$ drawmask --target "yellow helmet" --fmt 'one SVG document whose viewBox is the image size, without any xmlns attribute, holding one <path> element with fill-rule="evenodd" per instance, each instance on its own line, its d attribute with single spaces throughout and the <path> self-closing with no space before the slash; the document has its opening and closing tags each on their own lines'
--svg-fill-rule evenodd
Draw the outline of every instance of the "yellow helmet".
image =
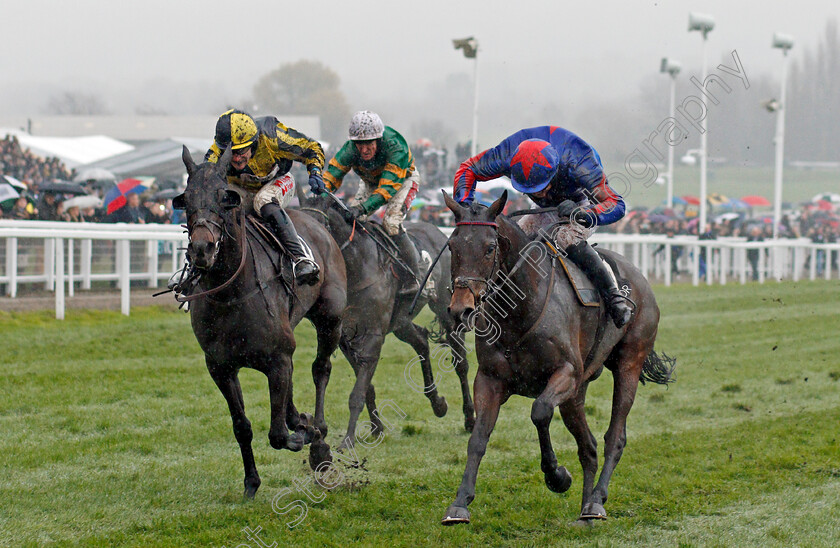
<svg viewBox="0 0 840 548">
<path fill-rule="evenodd" d="M 235 109 L 231 109 L 222 114 L 217 121 L 215 132 L 215 141 L 218 147 L 223 150 L 229 146 L 234 150 L 245 148 L 251 146 L 256 140 L 258 136 L 258 128 L 253 118 L 246 113 Z"/>
</svg>

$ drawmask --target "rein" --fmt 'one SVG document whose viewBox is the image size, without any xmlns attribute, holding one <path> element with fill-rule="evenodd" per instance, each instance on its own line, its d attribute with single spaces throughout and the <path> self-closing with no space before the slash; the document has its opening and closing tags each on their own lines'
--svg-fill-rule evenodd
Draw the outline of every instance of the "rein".
<svg viewBox="0 0 840 548">
<path fill-rule="evenodd" d="M 222 284 L 216 287 L 199 293 L 186 296 L 176 296 L 176 300 L 183 303 L 192 301 L 202 297 L 208 297 L 217 293 L 228 287 L 240 275 L 244 268 L 247 256 L 246 233 L 246 218 L 240 210 L 240 246 L 242 253 L 240 263 L 232 277 Z M 203 224 L 216 224 L 206 220 L 200 221 Z M 216 253 L 220 247 L 221 237 L 220 240 Z"/>
</svg>

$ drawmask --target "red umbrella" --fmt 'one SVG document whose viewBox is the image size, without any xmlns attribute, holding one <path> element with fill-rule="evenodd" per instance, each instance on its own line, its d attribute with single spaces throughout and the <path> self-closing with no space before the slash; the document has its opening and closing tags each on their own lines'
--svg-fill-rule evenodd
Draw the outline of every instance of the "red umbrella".
<svg viewBox="0 0 840 548">
<path fill-rule="evenodd" d="M 682 196 L 682 198 L 687 204 L 694 205 L 700 205 L 700 200 L 698 197 L 694 196 L 686 195 L 687 196 Z"/>
<path fill-rule="evenodd" d="M 133 193 L 141 193 L 147 190 L 148 187 L 143 180 L 130 178 L 126 178 L 109 190 L 104 197 L 104 206 L 109 214 L 123 207 L 127 202 L 126 195 Z"/>
<path fill-rule="evenodd" d="M 756 195 L 749 195 L 741 198 L 741 202 L 742 201 L 751 206 L 755 207 L 759 207 L 770 206 L 771 204 L 769 200 L 762 196 Z"/>
<path fill-rule="evenodd" d="M 818 200 L 817 203 L 818 210 L 825 211 L 830 211 L 834 208 L 831 202 L 824 200 Z"/>
</svg>

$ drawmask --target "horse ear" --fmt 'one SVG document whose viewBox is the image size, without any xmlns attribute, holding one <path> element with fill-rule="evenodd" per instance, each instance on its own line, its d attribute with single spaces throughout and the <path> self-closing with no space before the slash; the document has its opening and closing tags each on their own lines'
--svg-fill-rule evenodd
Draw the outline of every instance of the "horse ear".
<svg viewBox="0 0 840 548">
<path fill-rule="evenodd" d="M 500 214 L 499 213 L 503 211 L 508 197 L 508 191 L 504 190 L 500 198 L 495 201 L 491 205 L 488 209 L 488 213 L 491 219 L 493 219 Z"/>
<path fill-rule="evenodd" d="M 218 169 L 222 174 L 226 174 L 228 170 L 232 156 L 232 150 L 229 145 L 223 153 L 218 162 Z"/>
<path fill-rule="evenodd" d="M 173 209 L 182 210 L 186 209 L 186 205 L 185 196 L 183 192 L 172 199 L 172 205 Z"/>
<path fill-rule="evenodd" d="M 182 159 L 185 166 L 187 170 L 188 175 L 192 176 L 195 171 L 197 170 L 197 166 L 193 160 L 190 152 L 188 148 L 183 144 L 182 151 Z"/>
<path fill-rule="evenodd" d="M 455 216 L 456 221 L 460 219 L 463 214 L 465 208 L 461 204 L 456 201 L 443 190 L 441 190 L 444 198 L 444 201 L 448 208 L 452 211 Z"/>
</svg>

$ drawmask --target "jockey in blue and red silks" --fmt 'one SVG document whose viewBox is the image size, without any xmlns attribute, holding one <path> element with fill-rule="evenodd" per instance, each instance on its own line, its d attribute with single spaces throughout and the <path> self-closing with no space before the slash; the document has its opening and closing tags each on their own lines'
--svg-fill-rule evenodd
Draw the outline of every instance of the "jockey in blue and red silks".
<svg viewBox="0 0 840 548">
<path fill-rule="evenodd" d="M 507 176 L 516 190 L 524 193 L 540 207 L 556 207 L 557 214 L 551 213 L 527 216 L 519 223 L 525 231 L 532 235 L 557 222 L 557 217 L 570 219 L 571 223 L 562 225 L 552 233 L 557 247 L 585 272 L 597 287 L 616 326 L 620 328 L 630 320 L 632 311 L 618 288 L 612 275 L 597 253 L 586 241 L 598 225 L 615 223 L 625 215 L 625 205 L 622 197 L 609 186 L 599 155 L 594 148 L 572 132 L 556 126 L 541 126 L 521 130 L 508 137 L 495 147 L 484 151 L 462 163 L 455 176 L 453 195 L 456 201 L 467 204 L 472 202 L 477 182 Z"/>
</svg>

